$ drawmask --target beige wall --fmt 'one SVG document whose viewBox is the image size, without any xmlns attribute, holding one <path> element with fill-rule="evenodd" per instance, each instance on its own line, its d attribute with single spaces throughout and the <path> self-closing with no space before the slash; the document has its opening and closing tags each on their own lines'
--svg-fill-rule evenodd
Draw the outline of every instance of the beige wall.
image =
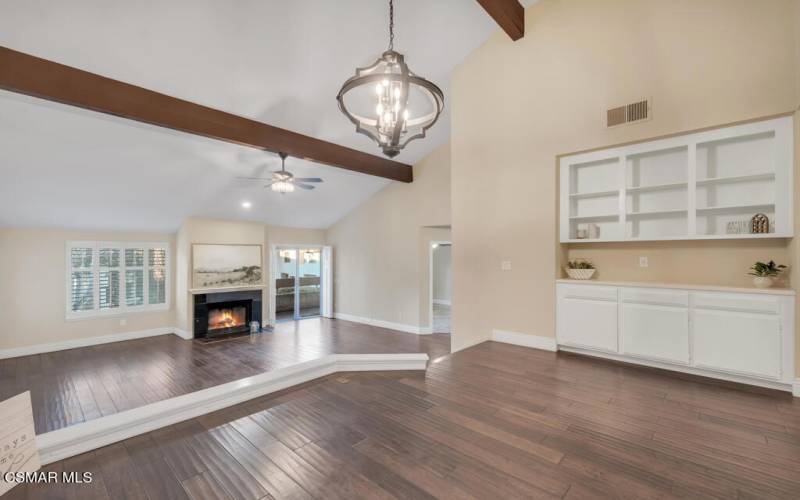
<svg viewBox="0 0 800 500">
<path fill-rule="evenodd" d="M 95 232 L 49 229 L 0 228 L 0 276 L 2 280 L 0 287 L 0 349 L 20 347 L 173 326 L 175 295 L 170 297 L 173 309 L 157 312 L 129 313 L 111 317 L 75 320 L 66 320 L 66 242 L 76 240 L 99 241 L 114 241 L 169 242 L 171 247 L 172 271 L 171 280 L 175 283 L 175 234 L 141 233 Z M 124 318 L 126 325 L 119 324 Z"/>
<path fill-rule="evenodd" d="M 176 298 L 176 327 L 192 332 L 192 307 L 193 301 L 191 293 L 191 244 L 196 243 L 246 244 L 262 244 L 262 267 L 265 271 L 265 287 L 269 271 L 269 258 L 268 254 L 270 245 L 287 244 L 325 244 L 325 230 L 290 228 L 264 225 L 258 222 L 196 218 L 189 218 L 183 224 L 176 237 L 177 243 Z M 268 295 L 265 288 L 262 317 L 265 321 L 269 316 Z"/>
<path fill-rule="evenodd" d="M 797 107 L 796 81 L 795 3 L 791 0 L 670 0 L 642 2 L 638 0 L 544 0 L 526 10 L 526 36 L 515 43 L 500 31 L 465 60 L 455 73 L 451 84 L 454 318 L 454 351 L 489 338 L 492 328 L 544 336 L 554 336 L 554 280 L 559 274 L 557 263 L 564 256 L 591 256 L 600 265 L 602 276 L 609 279 L 682 280 L 741 284 L 743 271 L 754 257 L 791 260 L 786 242 L 605 245 L 561 249 L 557 239 L 556 155 L 790 111 Z M 644 97 L 653 98 L 653 120 L 639 124 L 605 129 L 604 110 Z M 653 258 L 647 272 L 636 269 L 641 251 Z M 512 260 L 512 272 L 500 271 L 501 260 Z M 692 265 L 703 270 L 694 278 L 683 265 Z"/>
<path fill-rule="evenodd" d="M 428 241 L 447 238 L 441 232 L 449 230 L 430 226 L 450 226 L 450 152 L 449 145 L 444 145 L 414 166 L 414 183 L 393 183 L 329 228 L 326 234 L 327 243 L 333 246 L 334 262 L 334 310 L 338 313 L 414 326 L 428 326 L 427 305 L 422 305 L 427 297 L 427 257 Z"/>
</svg>

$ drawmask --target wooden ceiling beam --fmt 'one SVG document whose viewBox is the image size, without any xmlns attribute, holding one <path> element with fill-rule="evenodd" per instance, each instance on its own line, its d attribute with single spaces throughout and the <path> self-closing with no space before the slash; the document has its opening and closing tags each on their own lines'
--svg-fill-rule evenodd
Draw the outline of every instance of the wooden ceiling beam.
<svg viewBox="0 0 800 500">
<path fill-rule="evenodd" d="M 412 167 L 408 165 L 211 108 L 16 51 L 0 46 L 0 89 L 44 99 L 201 136 L 273 152 L 285 152 L 292 156 L 327 165 L 402 182 L 413 182 Z"/>
<path fill-rule="evenodd" d="M 518 0 L 476 0 L 484 9 L 507 34 L 514 41 L 521 39 L 524 35 L 525 26 L 524 17 L 524 8 Z"/>
</svg>

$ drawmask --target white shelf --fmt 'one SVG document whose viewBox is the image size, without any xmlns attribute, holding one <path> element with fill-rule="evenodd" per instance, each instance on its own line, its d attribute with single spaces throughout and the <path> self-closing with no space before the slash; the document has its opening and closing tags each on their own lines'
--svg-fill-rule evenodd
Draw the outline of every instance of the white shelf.
<svg viewBox="0 0 800 500">
<path fill-rule="evenodd" d="M 559 220 L 560 242 L 567 243 L 728 239 L 781 238 L 793 237 L 794 227 L 793 193 L 794 157 L 794 124 L 791 115 L 777 118 L 724 127 L 633 144 L 559 157 L 560 177 Z M 759 212 L 768 214 L 773 232 L 765 234 L 725 234 L 727 225 Z M 600 239 L 576 239 L 576 232 L 591 224 L 598 226 Z"/>
<path fill-rule="evenodd" d="M 576 216 L 569 217 L 570 220 L 575 221 L 581 221 L 604 220 L 611 220 L 619 218 L 619 214 L 596 214 L 598 215 Z"/>
<path fill-rule="evenodd" d="M 725 213 L 756 212 L 769 211 L 773 211 L 775 206 L 775 205 L 771 203 L 769 204 L 739 205 L 708 207 L 697 208 L 696 210 L 698 215 L 711 215 Z"/>
<path fill-rule="evenodd" d="M 619 190 L 610 190 L 608 191 L 604 191 L 581 193 L 571 193 L 569 196 L 574 199 L 580 199 L 602 197 L 615 196 L 619 196 Z"/>
<path fill-rule="evenodd" d="M 668 190 L 675 189 L 688 188 L 688 182 L 679 182 L 677 183 L 671 183 L 652 185 L 648 186 L 630 187 L 626 188 L 626 193 L 641 193 L 655 191 Z"/>
<path fill-rule="evenodd" d="M 685 214 L 688 212 L 687 209 L 671 209 L 667 210 L 649 211 L 639 212 L 635 212 L 627 213 L 626 217 L 630 218 L 641 217 L 660 216 L 667 215 L 674 215 Z"/>
<path fill-rule="evenodd" d="M 762 173 L 764 174 L 759 174 L 736 176 L 720 177 L 704 179 L 698 179 L 695 183 L 699 186 L 718 184 L 744 182 L 750 182 L 764 180 L 775 180 L 775 173 Z"/>
</svg>

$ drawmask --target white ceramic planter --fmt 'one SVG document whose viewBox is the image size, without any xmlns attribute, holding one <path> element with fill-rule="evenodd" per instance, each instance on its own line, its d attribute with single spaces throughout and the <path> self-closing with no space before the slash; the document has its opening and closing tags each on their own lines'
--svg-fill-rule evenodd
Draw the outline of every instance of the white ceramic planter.
<svg viewBox="0 0 800 500">
<path fill-rule="evenodd" d="M 594 269 L 572 269 L 566 268 L 566 272 L 569 278 L 579 280 L 587 280 L 592 277 L 596 270 Z"/>
<path fill-rule="evenodd" d="M 753 278 L 754 286 L 758 288 L 763 289 L 771 287 L 773 283 L 772 277 L 763 277 L 757 276 Z"/>
</svg>

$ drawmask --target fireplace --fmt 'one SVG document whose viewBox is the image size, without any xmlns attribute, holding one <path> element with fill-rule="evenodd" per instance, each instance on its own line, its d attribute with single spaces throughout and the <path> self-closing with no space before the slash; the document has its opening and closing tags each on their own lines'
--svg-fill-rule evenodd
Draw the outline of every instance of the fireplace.
<svg viewBox="0 0 800 500">
<path fill-rule="evenodd" d="M 250 291 L 204 294 L 198 294 L 194 296 L 194 338 L 207 338 L 233 334 L 249 332 L 249 325 L 251 321 L 261 322 L 261 306 L 262 302 L 261 291 Z"/>
</svg>

